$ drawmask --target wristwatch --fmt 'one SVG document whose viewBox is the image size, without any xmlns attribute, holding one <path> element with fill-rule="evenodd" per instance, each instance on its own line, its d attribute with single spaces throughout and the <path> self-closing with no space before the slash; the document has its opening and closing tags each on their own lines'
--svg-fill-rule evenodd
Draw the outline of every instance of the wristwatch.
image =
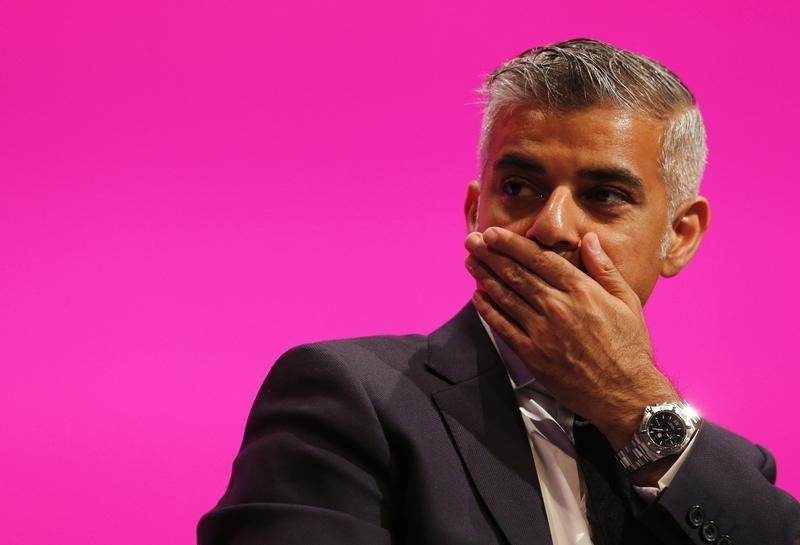
<svg viewBox="0 0 800 545">
<path fill-rule="evenodd" d="M 617 458 L 627 471 L 633 472 L 645 465 L 668 456 L 680 453 L 686 448 L 702 422 L 701 416 L 685 401 L 681 401 L 649 406 L 645 408 L 641 425 L 635 433 L 631 442 L 616 453 Z"/>
</svg>

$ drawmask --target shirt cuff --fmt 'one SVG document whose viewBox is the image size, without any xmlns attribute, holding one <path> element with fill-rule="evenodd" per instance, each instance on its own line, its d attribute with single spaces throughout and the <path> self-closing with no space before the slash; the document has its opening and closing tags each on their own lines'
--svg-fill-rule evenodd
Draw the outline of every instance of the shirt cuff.
<svg viewBox="0 0 800 545">
<path fill-rule="evenodd" d="M 664 475 L 659 479 L 657 487 L 644 487 L 633 485 L 634 489 L 641 499 L 648 503 L 655 501 L 660 494 L 670 485 L 678 471 L 684 463 L 693 447 L 699 432 L 698 430 L 690 441 L 688 445 L 678 458 L 670 467 Z"/>
</svg>

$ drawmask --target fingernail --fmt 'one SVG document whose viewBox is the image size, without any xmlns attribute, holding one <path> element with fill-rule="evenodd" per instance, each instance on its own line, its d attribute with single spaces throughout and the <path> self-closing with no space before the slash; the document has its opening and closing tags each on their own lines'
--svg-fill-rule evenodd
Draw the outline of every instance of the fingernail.
<svg viewBox="0 0 800 545">
<path fill-rule="evenodd" d="M 492 228 L 490 228 L 484 232 L 483 237 L 484 241 L 488 244 L 494 243 L 498 238 L 498 234 L 496 230 Z"/>
<path fill-rule="evenodd" d="M 589 250 L 594 254 L 598 254 L 601 252 L 601 248 L 598 237 L 595 233 L 589 233 L 586 237 L 586 244 Z"/>
<path fill-rule="evenodd" d="M 480 233 L 476 232 L 471 232 L 468 236 L 465 241 L 465 246 L 469 249 L 475 248 L 480 245 L 482 237 Z"/>
</svg>

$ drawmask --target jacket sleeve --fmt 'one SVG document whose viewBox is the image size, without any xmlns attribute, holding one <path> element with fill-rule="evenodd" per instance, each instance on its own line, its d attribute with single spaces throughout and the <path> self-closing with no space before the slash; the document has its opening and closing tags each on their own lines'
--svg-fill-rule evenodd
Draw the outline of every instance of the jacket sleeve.
<svg viewBox="0 0 800 545">
<path fill-rule="evenodd" d="M 390 457 L 388 443 L 362 381 L 355 380 L 347 366 L 322 345 L 307 345 L 290 350 L 275 363 L 258 394 L 247 423 L 242 447 L 234 462 L 230 484 L 219 504 L 201 519 L 198 528 L 198 545 L 293 544 L 376 544 L 391 543 Z"/>
<path fill-rule="evenodd" d="M 679 543 L 734 545 L 800 545 L 800 504 L 789 494 L 775 486 L 776 470 L 775 460 L 769 452 L 728 431 L 706 421 L 697 437 L 692 451 L 670 485 L 655 503 L 648 508 L 642 519 L 659 535 L 677 536 L 666 543 Z"/>
</svg>

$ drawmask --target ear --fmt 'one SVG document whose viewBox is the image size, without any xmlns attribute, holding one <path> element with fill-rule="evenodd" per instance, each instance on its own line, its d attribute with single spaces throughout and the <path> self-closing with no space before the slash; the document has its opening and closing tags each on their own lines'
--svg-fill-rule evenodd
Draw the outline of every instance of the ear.
<svg viewBox="0 0 800 545">
<path fill-rule="evenodd" d="M 477 230 L 477 223 L 478 205 L 480 189 L 480 183 L 474 180 L 468 183 L 467 193 L 464 205 L 464 212 L 468 230 L 468 233 Z"/>
<path fill-rule="evenodd" d="M 682 204 L 674 215 L 669 233 L 669 247 L 662 265 L 661 275 L 665 277 L 670 277 L 678 274 L 694 255 L 698 248 L 704 234 L 708 227 L 710 219 L 710 207 L 708 202 L 704 197 L 698 196 Z"/>
</svg>

